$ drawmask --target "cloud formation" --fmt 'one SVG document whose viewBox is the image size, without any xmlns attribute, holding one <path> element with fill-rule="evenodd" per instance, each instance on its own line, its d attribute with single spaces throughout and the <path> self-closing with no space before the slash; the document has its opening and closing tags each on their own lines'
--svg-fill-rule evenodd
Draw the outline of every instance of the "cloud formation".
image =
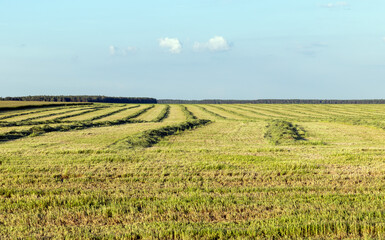
<svg viewBox="0 0 385 240">
<path fill-rule="evenodd" d="M 182 46 L 179 40 L 180 39 L 175 38 L 171 38 L 165 37 L 167 38 L 163 38 L 159 39 L 159 45 L 162 49 L 163 48 L 167 49 L 170 53 L 175 54 L 179 54 L 182 50 Z"/>
<path fill-rule="evenodd" d="M 109 47 L 109 51 L 111 56 L 126 56 L 131 52 L 137 51 L 135 47 L 129 47 L 122 49 L 113 45 L 110 45 Z"/>
<path fill-rule="evenodd" d="M 221 36 L 216 36 L 212 38 L 207 42 L 203 43 L 197 42 L 195 42 L 193 46 L 194 50 L 200 51 L 201 50 L 208 50 L 214 52 L 228 51 L 230 48 L 230 46 L 226 40 L 226 39 Z"/>
<path fill-rule="evenodd" d="M 350 5 L 346 2 L 338 2 L 334 3 L 331 3 L 320 5 L 321 7 L 328 8 L 338 8 L 343 7 L 347 7 Z"/>
</svg>

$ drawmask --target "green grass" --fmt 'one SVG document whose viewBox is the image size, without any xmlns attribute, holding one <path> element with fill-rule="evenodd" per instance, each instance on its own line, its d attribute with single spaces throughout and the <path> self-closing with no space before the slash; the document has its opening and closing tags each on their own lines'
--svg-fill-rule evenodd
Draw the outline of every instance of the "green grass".
<svg viewBox="0 0 385 240">
<path fill-rule="evenodd" d="M 86 105 L 92 105 L 92 103 L 72 103 L 54 102 L 50 102 L 30 101 L 0 101 L 0 112 L 9 111 L 11 111 L 25 109 L 45 108 L 50 107 L 65 106 Z"/>
<path fill-rule="evenodd" d="M 270 122 L 269 122 L 267 126 L 266 132 L 264 136 L 267 139 L 273 144 L 277 145 L 282 144 L 288 144 L 297 142 L 303 140 L 301 141 L 306 140 L 305 137 L 306 132 L 303 128 L 290 122 L 281 120 L 274 120 Z"/>
<path fill-rule="evenodd" d="M 161 111 L 156 117 L 157 118 L 152 119 L 153 122 L 161 122 L 167 118 L 169 116 L 170 112 L 170 107 L 169 105 L 165 105 Z"/>
<path fill-rule="evenodd" d="M 157 129 L 148 130 L 140 133 L 136 135 L 131 136 L 128 138 L 118 142 L 117 144 L 120 148 L 145 147 L 150 147 L 159 142 L 163 138 L 180 133 L 184 131 L 193 129 L 200 126 L 210 123 L 210 120 L 205 120 L 191 120 L 175 125 L 167 126 Z"/>
<path fill-rule="evenodd" d="M 109 239 L 385 239 L 384 203 L 385 195 L 385 159 L 384 105 L 197 105 L 146 105 L 124 110 L 127 106 L 108 104 L 99 104 L 107 108 L 90 113 L 86 119 L 103 117 L 92 121 L 70 121 L 63 119 L 56 124 L 38 117 L 34 126 L 0 126 L 0 134 L 31 132 L 17 139 L 9 139 L 0 143 L 0 239 L 41 239 L 46 238 Z M 15 110 L 0 114 L 9 124 L 21 122 L 8 121 L 7 115 L 23 114 L 23 118 L 42 116 L 72 110 L 72 107 L 59 107 L 56 112 L 36 112 L 44 109 Z M 205 122 L 211 120 L 210 124 L 190 125 L 185 122 Z M 278 139 L 279 144 L 266 138 L 269 132 L 272 139 Z M 84 112 L 91 106 L 83 106 Z"/>
<path fill-rule="evenodd" d="M 135 118 L 136 119 L 146 121 L 153 121 L 157 122 L 160 121 L 166 117 L 166 114 L 168 114 L 169 108 L 169 106 L 167 105 L 163 105 L 157 104 L 151 109 L 143 114 L 142 114 Z"/>
</svg>

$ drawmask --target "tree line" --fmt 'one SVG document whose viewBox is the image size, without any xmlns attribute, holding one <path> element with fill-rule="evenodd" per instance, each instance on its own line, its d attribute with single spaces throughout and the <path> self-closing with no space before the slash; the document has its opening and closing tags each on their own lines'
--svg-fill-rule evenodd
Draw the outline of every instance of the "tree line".
<svg viewBox="0 0 385 240">
<path fill-rule="evenodd" d="M 160 104 L 385 104 L 385 99 L 380 99 L 346 100 L 330 100 L 324 99 L 326 100 L 308 99 L 269 99 L 247 100 L 225 100 L 217 99 L 195 100 L 183 100 L 165 99 L 161 99 L 156 101 Z"/>
<path fill-rule="evenodd" d="M 118 97 L 96 96 L 89 96 L 85 95 L 77 96 L 47 96 L 41 95 L 43 96 L 30 96 L 14 97 L 10 97 L 0 98 L 1 101 L 35 101 L 58 102 L 91 102 L 114 103 L 143 103 L 141 104 L 149 103 L 153 104 L 158 102 L 155 98 L 133 97 Z"/>
<path fill-rule="evenodd" d="M 358 100 L 316 99 L 268 99 L 246 100 L 231 100 L 215 99 L 193 100 L 164 99 L 160 99 L 141 97 L 118 97 L 96 96 L 89 96 L 85 95 L 75 96 L 43 96 L 33 96 L 11 97 L 0 98 L 0 101 L 34 101 L 57 102 L 90 102 L 113 103 L 127 103 L 150 104 L 157 104 L 155 103 L 164 104 L 385 104 L 385 99 L 364 99 Z"/>
</svg>

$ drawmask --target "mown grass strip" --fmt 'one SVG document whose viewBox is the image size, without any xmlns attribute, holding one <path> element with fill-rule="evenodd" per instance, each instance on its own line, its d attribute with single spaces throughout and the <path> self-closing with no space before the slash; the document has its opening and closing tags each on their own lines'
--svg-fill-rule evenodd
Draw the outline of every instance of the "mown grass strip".
<svg viewBox="0 0 385 240">
<path fill-rule="evenodd" d="M 53 119 L 53 121 L 57 121 L 69 118 L 78 116 L 93 112 L 100 110 L 104 108 L 107 108 L 105 107 L 96 107 L 94 108 L 89 110 L 74 114 L 64 116 Z"/>
<path fill-rule="evenodd" d="M 68 103 L 62 104 L 52 103 L 49 103 L 45 104 L 27 105 L 18 106 L 2 107 L 0 107 L 0 112 L 5 111 L 22 110 L 26 109 L 41 108 L 55 107 L 66 106 L 85 105 L 93 105 L 93 103 Z"/>
<path fill-rule="evenodd" d="M 306 133 L 304 129 L 297 125 L 292 124 L 291 122 L 280 120 L 273 120 L 268 124 L 266 132 L 264 136 L 265 138 L 275 145 L 295 143 L 296 141 L 305 140 L 305 133 Z"/>
<path fill-rule="evenodd" d="M 0 116 L 0 120 L 8 119 L 10 118 L 22 116 L 34 114 L 39 113 L 50 111 L 52 111 L 52 108 L 48 107 L 50 108 L 47 107 L 48 109 L 45 108 L 45 109 L 29 112 L 26 112 L 14 114 L 8 115 L 1 117 Z M 55 109 L 58 110 L 59 110 L 67 108 L 77 108 L 77 106 L 73 106 L 75 107 L 59 107 Z"/>
<path fill-rule="evenodd" d="M 139 111 L 132 114 L 124 118 L 123 120 L 127 120 L 138 117 L 139 116 L 143 114 L 149 110 L 155 107 L 155 105 L 150 105 L 149 107 L 139 110 Z M 144 122 L 142 119 L 140 122 Z"/>
<path fill-rule="evenodd" d="M 54 123 L 58 123 L 59 122 L 55 122 L 51 120 L 49 121 L 37 121 L 33 122 L 29 121 L 25 121 L 9 122 L 0 122 L 0 127 L 12 127 L 25 126 L 38 125 Z"/>
<path fill-rule="evenodd" d="M 53 127 L 49 125 L 45 125 L 41 127 L 37 126 L 31 128 L 27 130 L 17 131 L 11 131 L 7 133 L 0 134 L 0 142 L 4 142 L 30 136 L 32 137 L 40 135 L 51 132 L 62 132 L 74 130 L 80 130 L 95 127 L 99 127 L 119 125 L 133 123 L 140 123 L 144 121 L 136 120 L 126 119 L 124 120 L 120 120 L 101 122 L 78 122 L 71 124 L 65 125 L 61 125 Z"/>
<path fill-rule="evenodd" d="M 170 106 L 168 105 L 166 105 L 159 115 L 154 119 L 153 118 L 152 122 L 161 122 L 168 117 L 168 116 L 170 112 Z"/>
<path fill-rule="evenodd" d="M 212 105 L 212 107 L 216 108 L 225 112 L 227 112 L 234 115 L 244 118 L 248 119 L 252 119 L 253 117 L 242 114 L 238 112 L 223 108 L 224 107 L 215 106 L 217 105 Z"/>
<path fill-rule="evenodd" d="M 227 119 L 227 117 L 221 115 L 211 111 L 202 106 L 197 105 L 197 107 L 201 109 L 201 110 L 205 112 L 221 119 Z"/>
<path fill-rule="evenodd" d="M 236 108 L 244 111 L 248 111 L 248 112 L 269 118 L 278 117 L 275 115 L 268 115 L 268 114 L 257 111 L 254 110 L 259 110 L 252 107 L 247 105 L 248 106 L 243 105 L 241 106 L 237 106 Z M 267 110 L 262 110 L 260 111 L 266 111 L 271 112 L 273 111 Z"/>
<path fill-rule="evenodd" d="M 298 118 L 299 116 L 295 114 L 292 114 L 293 112 L 289 110 L 279 109 L 280 105 L 271 105 L 267 106 L 253 105 L 245 105 L 247 106 L 243 106 L 243 108 L 251 109 L 257 111 L 261 111 L 265 112 L 268 116 L 276 118 Z"/>
<path fill-rule="evenodd" d="M 198 120 L 192 120 L 184 122 L 179 124 L 167 126 L 161 128 L 150 130 L 145 131 L 134 135 L 129 137 L 112 145 L 119 148 L 123 148 L 150 147 L 159 142 L 162 138 L 176 134 L 184 131 L 193 129 L 197 127 L 205 125 L 211 122 L 210 120 L 202 119 Z"/>
<path fill-rule="evenodd" d="M 183 113 L 185 114 L 187 121 L 192 120 L 198 119 L 197 118 L 192 112 L 188 110 L 186 106 L 182 105 L 180 105 L 181 108 Z"/>
<path fill-rule="evenodd" d="M 111 126 L 132 123 L 140 123 L 145 121 L 140 120 L 136 120 L 132 119 L 142 114 L 155 106 L 154 104 L 150 106 L 130 115 L 123 119 L 112 121 L 96 122 L 86 121 L 82 121 L 74 122 L 68 121 L 73 124 L 55 126 L 54 127 L 47 125 L 40 127 L 35 126 L 27 130 L 19 131 L 11 131 L 7 133 L 0 134 L 0 142 L 10 141 L 29 136 L 35 136 L 50 132 L 66 131 L 75 130 L 80 130 L 95 127 Z"/>
<path fill-rule="evenodd" d="M 132 106 L 125 108 L 124 108 L 108 113 L 102 115 L 96 116 L 88 120 L 88 121 L 92 121 L 97 120 L 110 116 L 121 112 L 126 110 L 134 108 L 137 108 L 141 105 L 134 105 L 136 106 Z"/>
<path fill-rule="evenodd" d="M 89 120 L 83 121 L 63 121 L 58 118 L 56 118 L 52 120 L 42 121 L 27 121 L 7 122 L 0 122 L 0 127 L 6 127 L 25 126 L 42 125 L 46 124 L 67 123 L 80 123 L 89 122 Z M 156 105 L 152 105 L 132 114 L 124 118 L 119 120 L 109 121 L 100 122 L 100 123 L 108 125 L 110 123 L 112 123 L 122 121 L 126 121 L 136 117 L 144 113 L 155 106 Z M 86 113 L 98 110 L 98 109 L 95 110 L 82 112 L 78 114 L 81 115 Z M 145 122 L 141 120 L 139 121 L 139 120 L 135 122 L 143 122 Z M 79 115 L 74 113 L 71 117 L 75 115 Z M 131 121 L 134 122 L 136 121 Z"/>
<path fill-rule="evenodd" d="M 0 127 L 8 127 L 21 126 L 25 126 L 40 125 L 45 124 L 64 123 L 72 123 L 75 121 L 62 121 L 62 119 L 68 118 L 70 117 L 82 115 L 87 113 L 96 111 L 100 109 L 100 107 L 96 107 L 98 108 L 92 108 L 92 109 L 87 111 L 83 111 L 79 113 L 55 118 L 51 120 L 41 121 L 31 121 L 31 119 L 27 120 L 23 120 L 14 122 L 0 122 Z"/>
<path fill-rule="evenodd" d="M 29 121 L 37 119 L 49 117 L 59 115 L 63 115 L 69 113 L 75 112 L 81 110 L 79 109 L 73 109 L 63 112 L 59 112 L 59 113 L 57 112 L 49 114 L 37 116 L 36 117 L 32 117 L 21 120 L 22 122 L 27 121 Z"/>
</svg>

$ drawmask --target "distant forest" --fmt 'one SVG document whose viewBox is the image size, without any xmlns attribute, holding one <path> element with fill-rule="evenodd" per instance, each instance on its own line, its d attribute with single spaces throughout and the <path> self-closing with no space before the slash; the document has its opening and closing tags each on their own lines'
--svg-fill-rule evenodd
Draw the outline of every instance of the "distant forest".
<svg viewBox="0 0 385 240">
<path fill-rule="evenodd" d="M 96 96 L 24 96 L 20 97 L 10 97 L 0 98 L 1 101 L 35 101 L 58 102 L 90 102 L 113 103 L 143 103 L 141 104 L 150 103 L 157 103 L 157 100 L 154 98 L 148 98 L 126 97 L 116 97 Z"/>
<path fill-rule="evenodd" d="M 218 99 L 198 100 L 180 100 L 166 99 L 157 100 L 158 103 L 163 104 L 385 104 L 385 99 L 357 100 L 314 100 L 308 99 L 310 100 L 304 99 L 270 99 L 248 100 L 222 100 Z"/>
<path fill-rule="evenodd" d="M 112 103 L 126 103 L 157 104 L 155 103 L 164 104 L 385 104 L 385 99 L 349 100 L 332 100 L 302 99 L 269 99 L 247 100 L 225 100 L 217 99 L 195 100 L 160 99 L 139 97 L 118 97 L 96 96 L 24 96 L 20 97 L 10 97 L 0 98 L 0 101 L 35 101 L 58 102 L 89 102 Z"/>
</svg>

